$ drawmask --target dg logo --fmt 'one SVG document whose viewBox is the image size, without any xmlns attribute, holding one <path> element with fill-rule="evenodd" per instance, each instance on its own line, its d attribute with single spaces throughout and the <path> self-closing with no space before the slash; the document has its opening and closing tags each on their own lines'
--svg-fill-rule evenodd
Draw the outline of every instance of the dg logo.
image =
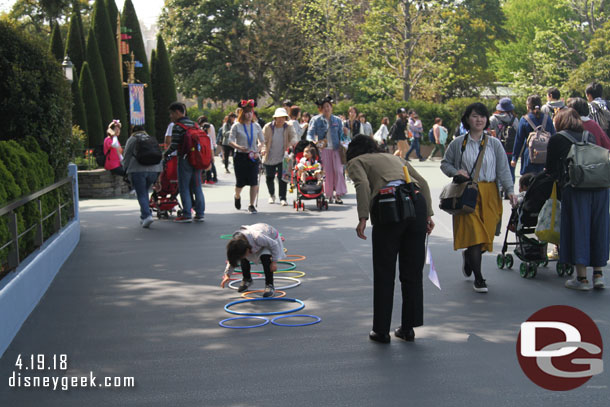
<svg viewBox="0 0 610 407">
<path fill-rule="evenodd" d="M 603 362 L 602 358 L 603 346 L 601 335 L 594 321 L 585 313 L 575 308 L 567 306 L 551 306 L 542 309 L 535 313 L 525 322 L 521 324 L 521 328 L 517 342 L 517 354 L 520 365 L 525 374 L 537 385 L 546 389 L 556 391 L 565 391 L 574 389 L 583 385 L 593 376 L 603 372 Z"/>
</svg>

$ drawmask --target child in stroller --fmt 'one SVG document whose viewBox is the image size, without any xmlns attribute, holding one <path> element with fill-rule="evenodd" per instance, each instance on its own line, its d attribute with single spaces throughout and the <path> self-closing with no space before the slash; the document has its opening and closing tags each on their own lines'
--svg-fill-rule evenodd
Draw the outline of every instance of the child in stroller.
<svg viewBox="0 0 610 407">
<path fill-rule="evenodd" d="M 297 197 L 293 204 L 294 208 L 298 211 L 300 207 L 304 211 L 304 204 L 302 201 L 308 199 L 316 199 L 316 205 L 319 210 L 328 209 L 328 203 L 325 199 L 322 181 L 324 174 L 319 159 L 318 151 L 314 143 L 309 143 L 303 150 L 302 155 L 297 152 L 295 158 L 297 164 L 293 170 L 292 181 L 293 186 L 296 180 L 297 192 Z"/>
<path fill-rule="evenodd" d="M 544 172 L 536 175 L 532 174 L 524 174 L 519 181 L 520 192 L 517 205 L 512 209 L 506 231 L 502 252 L 497 257 L 497 265 L 501 270 L 505 267 L 508 269 L 512 268 L 514 262 L 512 254 L 507 254 L 508 246 L 515 246 L 514 253 L 522 262 L 520 266 L 520 276 L 524 278 L 535 278 L 539 266 L 547 267 L 549 260 L 547 256 L 547 242 L 539 241 L 534 234 L 538 219 L 538 215 L 546 200 L 550 195 L 554 180 Z M 572 266 L 558 263 L 556 268 L 558 275 L 573 274 Z M 508 242 L 508 231 L 515 233 L 516 237 L 516 242 Z"/>
<path fill-rule="evenodd" d="M 177 156 L 173 155 L 165 164 L 162 173 L 160 174 L 159 181 L 153 187 L 153 191 L 150 198 L 150 208 L 155 212 L 158 219 L 169 219 L 176 207 L 180 207 L 176 216 L 181 216 L 182 208 L 177 200 L 177 196 L 179 192 L 178 184 L 177 163 Z"/>
</svg>

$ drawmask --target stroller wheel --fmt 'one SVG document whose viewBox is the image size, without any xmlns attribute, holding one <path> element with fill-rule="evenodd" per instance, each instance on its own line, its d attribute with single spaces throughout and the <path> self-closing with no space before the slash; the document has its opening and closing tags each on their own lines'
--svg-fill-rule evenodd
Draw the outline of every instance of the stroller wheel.
<svg viewBox="0 0 610 407">
<path fill-rule="evenodd" d="M 325 201 L 324 204 L 325 210 L 328 210 L 328 201 Z"/>
<path fill-rule="evenodd" d="M 547 257 L 546 260 L 541 264 L 543 267 L 547 267 L 549 263 L 549 259 Z"/>
<path fill-rule="evenodd" d="M 511 269 L 513 267 L 514 261 L 513 256 L 510 254 L 506 254 L 505 257 L 505 266 L 507 269 Z"/>
<path fill-rule="evenodd" d="M 302 210 L 304 211 L 305 209 L 304 204 L 302 201 L 300 204 Z"/>
<path fill-rule="evenodd" d="M 563 263 L 559 263 L 559 261 L 556 265 L 556 271 L 559 277 L 560 275 L 560 277 L 564 276 L 564 275 L 566 271 L 565 265 Z"/>
<path fill-rule="evenodd" d="M 533 263 L 530 263 L 528 267 L 528 273 L 527 277 L 530 278 L 534 278 L 537 274 L 537 265 Z"/>
<path fill-rule="evenodd" d="M 499 269 L 503 269 L 505 265 L 505 259 L 504 255 L 500 254 L 498 254 L 497 257 L 496 262 L 497 260 L 497 265 Z"/>
<path fill-rule="evenodd" d="M 528 274 L 528 264 L 526 263 L 521 263 L 520 266 L 520 276 L 523 278 L 527 278 Z"/>
<path fill-rule="evenodd" d="M 568 276 L 572 276 L 574 271 L 573 265 L 567 265 L 566 268 L 566 273 Z"/>
</svg>

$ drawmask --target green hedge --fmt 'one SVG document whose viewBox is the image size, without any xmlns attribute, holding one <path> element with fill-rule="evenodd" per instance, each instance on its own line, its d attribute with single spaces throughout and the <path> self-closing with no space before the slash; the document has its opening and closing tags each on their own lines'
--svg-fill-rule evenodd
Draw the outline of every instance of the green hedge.
<svg viewBox="0 0 610 407">
<path fill-rule="evenodd" d="M 39 146 L 34 137 L 29 137 L 19 143 L 12 141 L 0 141 L 0 206 L 52 184 L 54 179 L 54 171 L 49 162 L 48 156 Z M 39 217 L 37 202 L 33 201 L 17 210 L 18 228 L 19 234 L 36 223 Z M 35 231 L 31 231 L 20 240 L 20 258 L 24 258 L 35 249 L 34 244 Z M 53 211 L 58 201 L 58 194 L 48 194 L 42 198 L 42 211 L 45 216 Z M 0 216 L 0 247 L 11 239 L 8 230 L 8 216 Z M 54 217 L 50 217 L 44 224 L 45 238 L 52 234 Z M 0 253 L 0 264 L 2 269 L 6 268 L 8 249 L 3 249 Z"/>
<path fill-rule="evenodd" d="M 445 103 L 437 103 L 421 101 L 412 101 L 406 103 L 394 100 L 381 100 L 364 104 L 354 103 L 348 100 L 339 101 L 333 108 L 333 114 L 347 116 L 347 112 L 350 106 L 356 107 L 360 113 L 364 113 L 371 124 L 374 132 L 379 128 L 383 117 L 388 117 L 391 125 L 395 120 L 395 113 L 398 108 L 416 109 L 421 119 L 426 134 L 422 141 L 425 145 L 428 141 L 427 132 L 433 125 L 436 117 L 443 119 L 443 125 L 452 133 L 459 123 L 462 113 L 469 104 L 480 101 L 486 105 L 492 114 L 499 100 L 493 100 L 470 98 L 452 99 Z M 205 114 L 211 122 L 217 127 L 221 124 L 224 116 L 235 110 L 235 105 L 223 109 L 205 109 L 201 110 L 196 106 L 188 108 L 188 116 L 195 120 L 199 115 Z M 271 120 L 276 106 L 260 107 L 256 108 L 257 113 L 267 122 Z M 303 104 L 297 103 L 301 108 L 302 112 L 307 111 L 313 116 L 318 114 L 317 106 L 309 102 Z M 525 101 L 514 100 L 517 115 L 519 116 L 525 113 Z"/>
</svg>

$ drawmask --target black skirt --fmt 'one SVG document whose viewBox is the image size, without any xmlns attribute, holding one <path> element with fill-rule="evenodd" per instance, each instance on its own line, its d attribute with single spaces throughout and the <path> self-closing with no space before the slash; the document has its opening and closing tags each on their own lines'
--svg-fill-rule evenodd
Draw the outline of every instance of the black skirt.
<svg viewBox="0 0 610 407">
<path fill-rule="evenodd" d="M 246 153 L 236 152 L 234 158 L 234 165 L 236 181 L 236 187 L 241 188 L 245 186 L 254 186 L 258 185 L 259 161 L 258 159 L 254 161 L 250 159 L 249 155 Z"/>
</svg>

